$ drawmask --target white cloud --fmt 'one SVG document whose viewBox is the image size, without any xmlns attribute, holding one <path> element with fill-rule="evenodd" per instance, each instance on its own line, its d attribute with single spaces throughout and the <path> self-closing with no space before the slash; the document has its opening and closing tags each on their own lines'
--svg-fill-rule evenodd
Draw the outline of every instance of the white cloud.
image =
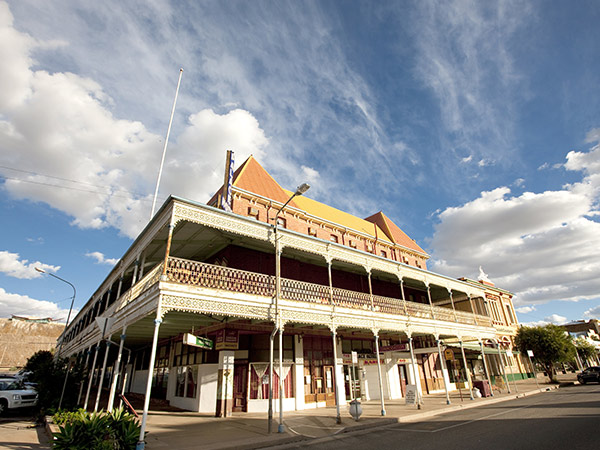
<svg viewBox="0 0 600 450">
<path fill-rule="evenodd" d="M 532 312 L 536 310 L 535 306 L 522 306 L 524 307 L 515 308 L 515 309 L 518 313 L 525 314 Z"/>
<path fill-rule="evenodd" d="M 522 178 L 517 178 L 513 183 L 514 186 L 516 187 L 520 187 L 524 186 L 525 180 Z"/>
<path fill-rule="evenodd" d="M 600 317 L 600 305 L 599 305 L 585 311 L 583 315 L 584 317 L 592 319 L 599 319 Z"/>
<path fill-rule="evenodd" d="M 561 316 L 557 314 L 553 314 L 543 319 L 546 321 L 554 324 L 559 325 L 563 324 L 567 322 L 567 317 Z"/>
<path fill-rule="evenodd" d="M 457 207 L 448 208 L 440 213 L 431 244 L 433 260 L 430 266 L 433 270 L 455 276 L 474 276 L 477 266 L 483 265 L 496 285 L 516 293 L 516 305 L 528 305 L 556 300 L 568 300 L 573 301 L 597 298 L 600 292 L 600 256 L 597 250 L 600 246 L 600 224 L 591 218 L 597 215 L 600 181 L 600 145 L 596 144 L 587 152 L 569 152 L 565 166 L 567 170 L 580 171 L 584 175 L 580 182 L 567 185 L 560 190 L 537 193 L 527 192 L 517 196 L 513 195 L 508 187 L 500 187 L 491 191 L 481 193 L 480 197 Z"/>
<path fill-rule="evenodd" d="M 106 258 L 104 254 L 100 252 L 96 251 L 94 252 L 89 252 L 84 255 L 86 256 L 95 259 L 98 264 L 104 264 L 113 266 L 120 260 L 117 258 Z"/>
<path fill-rule="evenodd" d="M 135 237 L 147 222 L 162 149 L 161 136 L 149 132 L 141 122 L 117 119 L 111 112 L 112 101 L 97 82 L 89 78 L 66 72 L 49 72 L 33 69 L 32 52 L 46 50 L 48 46 L 15 29 L 12 16 L 6 3 L 0 2 L 0 86 L 0 164 L 18 169 L 27 168 L 29 174 L 18 173 L 18 177 L 3 168 L 2 173 L 8 176 L 2 187 L 14 198 L 41 201 L 73 217 L 73 224 L 83 228 L 115 227 L 128 237 Z M 206 202 L 222 180 L 225 150 L 232 149 L 240 162 L 252 153 L 260 157 L 268 142 L 256 119 L 247 111 L 237 109 L 222 115 L 206 109 L 191 115 L 178 140 L 171 142 L 161 184 L 162 201 L 168 193 Z"/>
<path fill-rule="evenodd" d="M 25 295 L 15 294 L 7 292 L 2 288 L 0 288 L 0 316 L 6 318 L 12 315 L 26 316 L 32 318 L 41 318 L 50 317 L 56 320 L 66 321 L 68 314 L 68 309 L 62 309 L 55 303 L 49 301 L 37 300 L 29 297 Z M 70 315 L 74 318 L 78 311 L 74 310 Z"/>
<path fill-rule="evenodd" d="M 6 251 L 0 251 L 0 273 L 3 273 L 9 276 L 21 279 L 30 279 L 39 278 L 43 275 L 34 269 L 37 267 L 45 271 L 52 272 L 57 272 L 60 268 L 60 266 L 54 266 L 37 261 L 31 263 L 25 259 L 20 259 L 20 255 L 17 253 L 13 253 Z"/>
</svg>

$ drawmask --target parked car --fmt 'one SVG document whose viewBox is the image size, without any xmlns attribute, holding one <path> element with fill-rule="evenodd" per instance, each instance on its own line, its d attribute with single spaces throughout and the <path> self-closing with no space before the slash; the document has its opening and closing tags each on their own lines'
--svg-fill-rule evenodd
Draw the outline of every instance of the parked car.
<svg viewBox="0 0 600 450">
<path fill-rule="evenodd" d="M 0 378 L 0 416 L 8 410 L 27 407 L 31 407 L 36 405 L 38 400 L 38 395 L 36 391 L 30 388 L 28 388 L 20 381 L 14 378 Z"/>
<path fill-rule="evenodd" d="M 578 374 L 577 375 L 577 380 L 582 384 L 589 382 L 596 382 L 600 383 L 600 366 L 593 366 L 587 368 Z"/>
</svg>

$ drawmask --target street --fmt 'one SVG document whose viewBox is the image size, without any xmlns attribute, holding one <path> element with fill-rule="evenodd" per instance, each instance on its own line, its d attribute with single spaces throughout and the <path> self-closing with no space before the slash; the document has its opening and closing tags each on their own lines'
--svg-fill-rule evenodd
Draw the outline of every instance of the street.
<svg viewBox="0 0 600 450">
<path fill-rule="evenodd" d="M 354 433 L 348 433 L 322 439 L 283 446 L 278 448 L 296 448 L 309 446 L 316 449 L 363 448 L 392 449 L 400 448 L 404 450 L 421 449 L 465 450 L 472 449 L 500 450 L 519 449 L 552 449 L 562 447 L 572 449 L 598 448 L 598 428 L 600 424 L 600 384 L 569 387 L 513 400 L 446 414 L 416 423 L 396 424 Z"/>
<path fill-rule="evenodd" d="M 0 449 L 26 449 L 30 450 L 37 449 L 49 449 L 50 446 L 48 438 L 43 427 L 35 427 L 35 423 L 32 418 L 32 411 L 28 409 L 25 411 L 11 411 L 0 417 Z"/>
</svg>

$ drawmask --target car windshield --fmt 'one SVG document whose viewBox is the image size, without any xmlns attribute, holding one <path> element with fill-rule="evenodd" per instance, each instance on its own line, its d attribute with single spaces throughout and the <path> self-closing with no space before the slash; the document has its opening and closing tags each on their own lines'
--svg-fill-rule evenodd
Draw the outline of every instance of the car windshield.
<svg viewBox="0 0 600 450">
<path fill-rule="evenodd" d="M 16 380 L 0 380 L 0 390 L 19 390 L 24 389 L 24 385 L 20 381 Z"/>
</svg>

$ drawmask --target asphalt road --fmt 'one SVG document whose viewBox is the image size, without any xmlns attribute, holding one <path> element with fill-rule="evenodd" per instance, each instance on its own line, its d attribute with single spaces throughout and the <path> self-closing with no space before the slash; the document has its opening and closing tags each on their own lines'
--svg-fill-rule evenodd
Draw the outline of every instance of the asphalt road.
<svg viewBox="0 0 600 450">
<path fill-rule="evenodd" d="M 393 449 L 488 450 L 537 449 L 550 450 L 558 448 L 572 450 L 600 448 L 600 384 L 574 386 L 517 399 L 451 413 L 431 418 L 423 422 L 399 424 L 353 433 L 341 434 L 334 437 L 284 446 L 290 448 L 309 447 L 313 449 Z"/>
</svg>

